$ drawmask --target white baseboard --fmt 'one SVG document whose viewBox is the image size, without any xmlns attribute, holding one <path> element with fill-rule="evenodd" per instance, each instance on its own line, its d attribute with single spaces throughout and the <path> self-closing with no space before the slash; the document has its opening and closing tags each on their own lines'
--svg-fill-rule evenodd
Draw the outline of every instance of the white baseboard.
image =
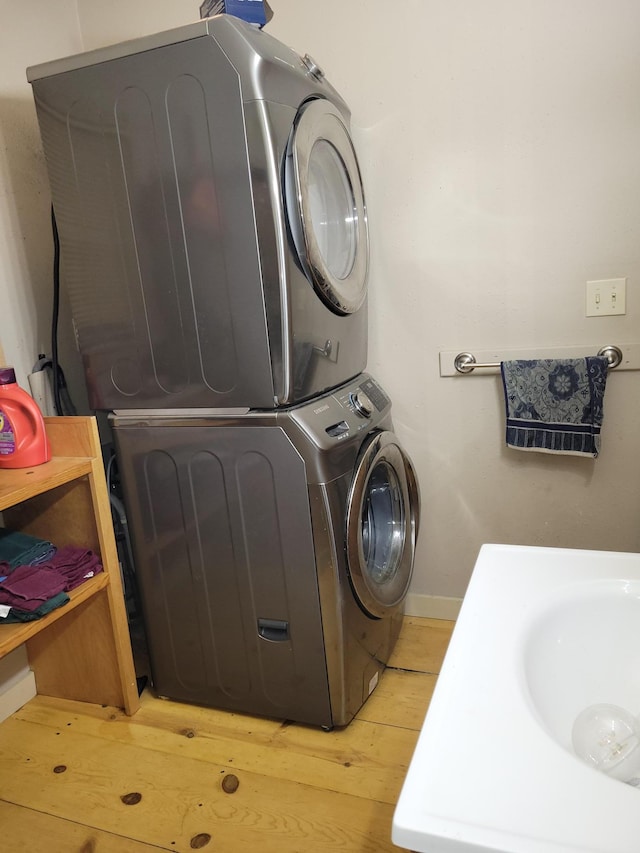
<svg viewBox="0 0 640 853">
<path fill-rule="evenodd" d="M 34 673 L 29 669 L 20 680 L 15 682 L 12 686 L 0 694 L 0 722 L 6 719 L 20 708 L 36 695 L 36 687 Z"/>
<path fill-rule="evenodd" d="M 405 614 L 411 616 L 448 620 L 457 620 L 462 602 L 461 598 L 416 594 L 408 593 L 405 603 Z"/>
<path fill-rule="evenodd" d="M 0 660 L 0 722 L 15 712 L 27 702 L 36 695 L 35 677 L 29 666 L 25 646 L 20 646 Z"/>
</svg>

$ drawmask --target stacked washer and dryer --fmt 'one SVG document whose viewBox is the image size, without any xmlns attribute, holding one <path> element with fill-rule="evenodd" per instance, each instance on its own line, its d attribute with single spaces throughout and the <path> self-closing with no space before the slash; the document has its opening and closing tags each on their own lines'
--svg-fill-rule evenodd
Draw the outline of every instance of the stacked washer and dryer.
<svg viewBox="0 0 640 853">
<path fill-rule="evenodd" d="M 348 724 L 375 687 L 397 638 L 413 566 L 420 496 L 413 467 L 393 432 L 390 399 L 375 379 L 366 373 L 368 238 L 364 193 L 349 129 L 349 109 L 310 56 L 303 58 L 263 31 L 224 14 L 149 37 L 29 68 L 64 259 L 65 275 L 92 408 L 110 413 L 141 596 L 154 686 L 158 694 L 170 698 L 329 727 Z"/>
</svg>

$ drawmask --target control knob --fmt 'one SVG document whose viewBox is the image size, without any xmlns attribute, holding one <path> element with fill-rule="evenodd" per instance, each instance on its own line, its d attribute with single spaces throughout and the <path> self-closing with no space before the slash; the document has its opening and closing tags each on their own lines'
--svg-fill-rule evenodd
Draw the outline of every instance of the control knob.
<svg viewBox="0 0 640 853">
<path fill-rule="evenodd" d="M 349 398 L 355 412 L 362 417 L 369 417 L 373 410 L 373 405 L 367 394 L 361 390 L 350 394 Z"/>
</svg>

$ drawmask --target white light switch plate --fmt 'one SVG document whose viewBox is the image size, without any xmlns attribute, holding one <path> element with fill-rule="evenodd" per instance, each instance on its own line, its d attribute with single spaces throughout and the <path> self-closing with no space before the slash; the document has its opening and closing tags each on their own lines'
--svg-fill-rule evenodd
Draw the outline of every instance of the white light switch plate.
<svg viewBox="0 0 640 853">
<path fill-rule="evenodd" d="M 624 315 L 626 311 L 626 278 L 618 278 L 609 280 L 587 281 L 586 286 L 586 316 L 591 317 L 617 315 Z"/>
</svg>

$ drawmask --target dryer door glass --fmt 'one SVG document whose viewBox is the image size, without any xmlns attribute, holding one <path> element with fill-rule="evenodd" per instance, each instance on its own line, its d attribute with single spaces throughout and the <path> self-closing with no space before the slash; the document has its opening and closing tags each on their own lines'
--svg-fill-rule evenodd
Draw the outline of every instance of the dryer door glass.
<svg viewBox="0 0 640 853">
<path fill-rule="evenodd" d="M 348 314 L 361 308 L 366 296 L 369 248 L 366 210 L 360 173 L 354 148 L 343 117 L 334 105 L 321 98 L 306 103 L 299 112 L 288 145 L 285 166 L 285 190 L 289 227 L 300 265 L 322 299 L 335 313 Z"/>
<path fill-rule="evenodd" d="M 347 556 L 351 583 L 361 607 L 371 616 L 381 618 L 389 608 L 400 603 L 406 595 L 412 575 L 419 515 L 419 493 L 412 464 L 391 432 L 376 433 L 363 449 L 349 495 L 347 518 Z"/>
<path fill-rule="evenodd" d="M 309 163 L 309 205 L 311 224 L 320 254 L 330 273 L 337 279 L 344 280 L 353 269 L 357 247 L 357 211 L 350 182 L 342 160 L 333 145 L 325 140 L 318 140 L 313 147 Z"/>
</svg>

